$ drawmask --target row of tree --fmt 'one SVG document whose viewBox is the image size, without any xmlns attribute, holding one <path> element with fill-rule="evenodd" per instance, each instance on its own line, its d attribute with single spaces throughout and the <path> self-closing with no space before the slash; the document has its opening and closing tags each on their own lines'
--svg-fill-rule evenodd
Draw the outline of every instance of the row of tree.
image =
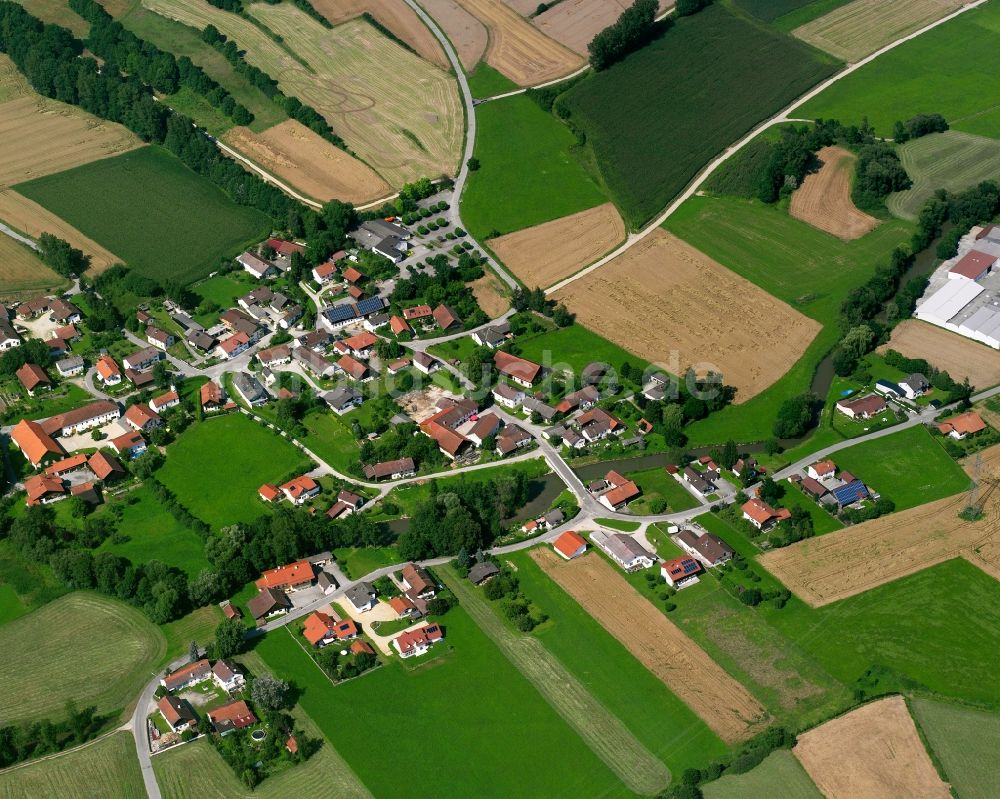
<svg viewBox="0 0 1000 799">
<path fill-rule="evenodd" d="M 657 0 L 636 0 L 633 4 L 623 11 L 617 21 L 597 34 L 588 44 L 589 60 L 593 70 L 601 71 L 648 43 L 658 32 L 655 19 L 658 8 Z M 666 19 L 663 29 L 669 26 L 670 17 Z"/>
<path fill-rule="evenodd" d="M 64 719 L 55 722 L 47 719 L 16 725 L 0 726 L 0 770 L 19 762 L 52 754 L 77 746 L 98 735 L 108 724 L 110 717 L 97 714 L 95 707 L 91 706 L 78 710 L 73 703 L 68 702 Z"/>
</svg>

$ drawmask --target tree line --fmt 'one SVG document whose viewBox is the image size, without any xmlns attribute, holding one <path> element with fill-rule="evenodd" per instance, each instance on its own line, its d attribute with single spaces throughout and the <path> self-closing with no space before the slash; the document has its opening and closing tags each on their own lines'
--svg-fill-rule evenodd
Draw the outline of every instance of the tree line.
<svg viewBox="0 0 1000 799">
<path fill-rule="evenodd" d="M 672 23 L 669 17 L 665 20 L 662 28 L 658 30 L 655 20 L 658 4 L 657 0 L 636 0 L 633 4 L 623 11 L 617 21 L 594 36 L 588 45 L 589 61 L 594 71 L 601 71 L 648 43 L 657 33 L 669 27 Z"/>
<path fill-rule="evenodd" d="M 96 707 L 90 706 L 78 710 L 71 700 L 66 706 L 65 718 L 56 722 L 45 718 L 17 725 L 0 726 L 0 769 L 31 759 L 53 754 L 79 745 L 95 737 L 103 731 L 113 718 L 96 713 Z"/>
</svg>

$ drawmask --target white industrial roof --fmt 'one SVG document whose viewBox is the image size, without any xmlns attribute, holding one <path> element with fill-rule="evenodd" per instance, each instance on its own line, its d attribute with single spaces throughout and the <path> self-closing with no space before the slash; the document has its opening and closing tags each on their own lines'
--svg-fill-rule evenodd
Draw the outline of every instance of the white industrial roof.
<svg viewBox="0 0 1000 799">
<path fill-rule="evenodd" d="M 957 314 L 984 291 L 984 287 L 972 281 L 964 280 L 950 280 L 936 292 L 925 300 L 917 309 L 915 313 L 915 317 L 937 324 L 946 322 Z"/>
</svg>

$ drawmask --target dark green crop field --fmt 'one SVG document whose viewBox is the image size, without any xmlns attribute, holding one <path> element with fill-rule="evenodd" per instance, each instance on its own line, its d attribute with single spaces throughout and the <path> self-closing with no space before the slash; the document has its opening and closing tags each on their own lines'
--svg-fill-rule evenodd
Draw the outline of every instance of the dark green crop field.
<svg viewBox="0 0 1000 799">
<path fill-rule="evenodd" d="M 660 212 L 711 159 L 758 123 L 772 115 L 836 69 L 836 62 L 799 42 L 739 16 L 721 5 L 714 5 L 693 16 L 686 17 L 657 40 L 620 63 L 574 86 L 557 101 L 570 113 L 570 124 L 583 131 L 607 186 L 628 224 L 635 229 Z"/>
<path fill-rule="evenodd" d="M 220 258 L 236 255 L 241 249 L 269 233 L 271 221 L 259 211 L 237 205 L 207 179 L 196 174 L 165 149 L 151 145 L 113 158 L 108 158 L 18 185 L 17 191 L 40 204 L 122 258 L 128 266 L 157 281 L 172 279 L 188 284 L 218 268 Z"/>
</svg>

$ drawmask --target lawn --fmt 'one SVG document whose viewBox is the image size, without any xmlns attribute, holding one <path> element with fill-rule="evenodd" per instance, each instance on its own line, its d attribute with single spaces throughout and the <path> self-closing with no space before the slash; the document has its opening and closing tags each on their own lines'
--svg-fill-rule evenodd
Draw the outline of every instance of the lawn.
<svg viewBox="0 0 1000 799">
<path fill-rule="evenodd" d="M 73 797 L 77 799 L 144 799 L 147 795 L 140 770 L 132 732 L 119 731 L 91 745 L 76 749 L 43 761 L 0 772 L 0 795 L 14 799 L 41 797 Z"/>
<path fill-rule="evenodd" d="M 0 616 L 6 621 L 12 621 L 68 592 L 68 588 L 53 573 L 49 566 L 24 558 L 9 541 L 0 540 Z"/>
<path fill-rule="evenodd" d="M 810 498 L 797 486 L 782 480 L 781 485 L 785 492 L 780 501 L 780 505 L 789 509 L 796 507 L 803 508 L 812 517 L 815 534 L 820 535 L 842 529 L 843 525 L 839 521 Z"/>
<path fill-rule="evenodd" d="M 216 303 L 223 308 L 228 308 L 234 305 L 237 298 L 251 291 L 255 286 L 255 280 L 243 271 L 216 275 L 199 282 L 191 287 L 194 292 L 204 300 Z M 217 315 L 209 315 L 209 320 L 213 322 Z"/>
<path fill-rule="evenodd" d="M 487 98 L 518 89 L 518 85 L 489 65 L 484 61 L 480 61 L 468 76 L 469 88 L 474 98 Z"/>
<path fill-rule="evenodd" d="M 699 503 L 679 482 L 662 467 L 649 469 L 625 474 L 628 478 L 636 482 L 643 494 L 641 498 L 630 506 L 633 512 L 638 513 L 651 512 L 643 509 L 648 509 L 650 501 L 661 498 L 667 502 L 670 511 L 677 512 L 697 507 Z"/>
<path fill-rule="evenodd" d="M 791 751 L 782 749 L 771 754 L 759 765 L 750 771 L 743 774 L 724 777 L 714 782 L 701 786 L 705 799 L 771 799 L 776 796 L 785 799 L 822 799 L 822 795 Z"/>
<path fill-rule="evenodd" d="M 6 654 L 0 665 L 0 716 L 5 723 L 62 716 L 67 700 L 72 699 L 79 708 L 94 704 L 100 712 L 118 712 L 131 702 L 164 654 L 166 645 L 163 635 L 141 612 L 115 600 L 89 592 L 76 592 L 55 600 L 35 611 L 0 627 L 0 650 Z"/>
<path fill-rule="evenodd" d="M 83 389 L 73 383 L 65 382 L 58 384 L 49 392 L 41 392 L 33 398 L 26 395 L 18 382 L 10 381 L 3 386 L 4 389 L 19 393 L 22 399 L 8 409 L 1 417 L 13 422 L 22 418 L 33 420 L 46 418 L 81 406 L 93 400 L 92 396 Z M 55 370 L 49 369 L 51 373 L 55 374 Z"/>
<path fill-rule="evenodd" d="M 188 652 L 191 641 L 196 641 L 203 646 L 211 640 L 218 625 L 224 618 L 221 610 L 218 606 L 213 604 L 195 610 L 183 617 L 172 622 L 159 626 L 167 641 L 167 651 L 160 663 L 169 662 Z"/>
<path fill-rule="evenodd" d="M 1000 68 L 1000 4 L 987 3 L 888 52 L 830 87 L 796 111 L 796 116 L 808 119 L 833 118 L 846 123 L 860 123 L 866 116 L 879 134 L 891 135 L 894 121 L 907 119 L 919 113 L 942 113 L 954 129 L 1000 139 L 1000 84 L 994 79 Z"/>
<path fill-rule="evenodd" d="M 632 371 L 644 372 L 648 368 L 648 364 L 630 353 L 579 324 L 573 324 L 567 327 L 557 328 L 538 334 L 520 336 L 515 339 L 515 350 L 520 356 L 554 370 L 570 369 L 578 379 L 584 368 L 595 361 L 606 364 L 617 371 L 623 363 L 628 362 Z"/>
<path fill-rule="evenodd" d="M 186 284 L 216 269 L 221 258 L 231 257 L 270 231 L 270 220 L 261 212 L 237 205 L 207 179 L 197 175 L 164 148 L 150 146 L 17 185 L 16 190 L 45 207 L 121 257 L 125 263 L 145 275 L 162 282 L 172 279 Z"/>
<path fill-rule="evenodd" d="M 462 198 L 462 216 L 470 232 L 479 239 L 487 238 L 493 231 L 505 234 L 603 204 L 607 199 L 573 154 L 576 140 L 572 133 L 551 114 L 545 112 L 533 101 L 521 95 L 477 106 L 476 112 L 477 134 L 474 154 L 480 163 L 479 169 L 471 173 Z"/>
<path fill-rule="evenodd" d="M 676 780 L 686 768 L 703 766 L 709 761 L 723 756 L 728 748 L 708 726 L 563 590 L 547 576 L 525 551 L 504 556 L 515 564 L 521 591 L 550 618 L 534 633 L 550 652 L 606 707 L 618 716 L 641 742 L 667 765 Z"/>
<path fill-rule="evenodd" d="M 302 422 L 309 435 L 301 440 L 304 444 L 338 471 L 345 474 L 360 474 L 360 448 L 348 424 L 343 419 L 328 411 L 319 411 L 308 414 Z"/>
<path fill-rule="evenodd" d="M 617 64 L 576 84 L 556 102 L 570 112 L 570 124 L 583 131 L 607 188 L 630 228 L 638 228 L 670 203 L 706 163 L 756 125 L 835 70 L 837 62 L 790 37 L 757 24 L 717 3 L 692 16 L 680 19 L 674 28 Z"/>
<path fill-rule="evenodd" d="M 629 533 L 637 531 L 641 525 L 639 522 L 628 521 L 610 518 L 597 517 L 593 520 L 599 525 L 624 532 Z"/>
<path fill-rule="evenodd" d="M 343 548 L 334 550 L 334 555 L 339 565 L 350 579 L 358 579 L 378 569 L 403 562 L 396 547 L 355 547 L 353 548 Z"/>
<path fill-rule="evenodd" d="M 434 791 L 441 796 L 509 797 L 514 796 L 626 796 L 614 777 L 478 628 L 461 607 L 451 610 L 442 621 L 447 637 L 431 660 L 404 663 L 396 658 L 362 678 L 333 686 L 286 629 L 265 635 L 255 649 L 277 676 L 292 681 L 301 692 L 299 702 L 375 797 L 425 797 L 427 781 L 402 779 L 400 775 L 433 773 Z M 391 752 L 371 738 L 398 729 L 403 708 L 416 715 L 428 735 L 391 735 Z M 356 723 L 345 723 L 345 719 L 355 719 L 371 734 L 360 734 Z"/>
<path fill-rule="evenodd" d="M 995 765 L 995 753 L 1000 745 L 1000 715 L 919 697 L 911 700 L 911 711 L 933 754 L 944 769 L 945 778 L 962 799 L 992 799 L 1000 795 L 1000 774 Z"/>
<path fill-rule="evenodd" d="M 109 537 L 99 549 L 112 551 L 137 563 L 157 560 L 183 570 L 192 578 L 211 566 L 204 554 L 204 541 L 195 533 L 179 524 L 169 512 L 153 495 L 147 488 L 143 487 L 126 495 L 126 501 L 119 503 L 123 508 L 123 513 L 117 528 L 129 535 L 129 541 L 122 543 L 113 543 Z"/>
<path fill-rule="evenodd" d="M 194 424 L 168 447 L 166 460 L 156 477 L 176 495 L 180 503 L 194 515 L 215 528 L 241 521 L 249 521 L 266 512 L 266 506 L 258 499 L 258 489 L 264 483 L 280 479 L 300 465 L 307 465 L 308 459 L 293 446 L 275 433 L 239 414 L 232 414 Z"/>
<path fill-rule="evenodd" d="M 29 609 L 25 604 L 11 585 L 4 583 L 0 583 L 0 625 L 14 620 L 28 613 Z"/>
<path fill-rule="evenodd" d="M 473 353 L 478 347 L 474 340 L 469 336 L 464 336 L 459 338 L 432 345 L 428 347 L 428 352 L 439 357 L 447 360 L 456 359 L 463 361 Z"/>
<path fill-rule="evenodd" d="M 878 439 L 858 444 L 837 453 L 832 457 L 840 469 L 847 469 L 880 494 L 892 500 L 899 511 L 961 492 L 969 487 L 969 478 L 925 428 L 918 426 Z"/>
</svg>

